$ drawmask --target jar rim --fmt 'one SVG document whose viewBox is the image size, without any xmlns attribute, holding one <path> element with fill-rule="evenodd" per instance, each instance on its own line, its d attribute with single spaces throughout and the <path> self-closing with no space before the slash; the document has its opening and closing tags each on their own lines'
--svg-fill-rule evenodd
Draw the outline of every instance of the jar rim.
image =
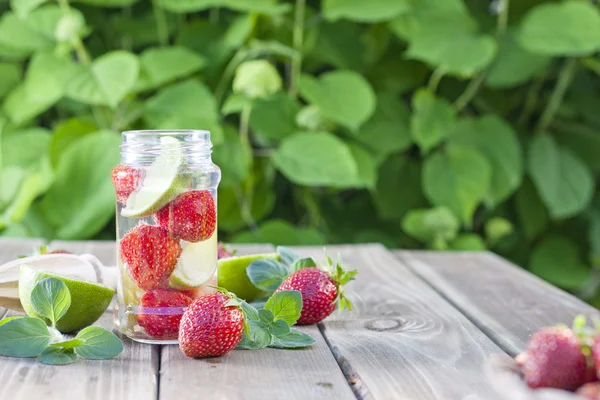
<svg viewBox="0 0 600 400">
<path fill-rule="evenodd" d="M 206 130 L 184 129 L 161 129 L 159 130 L 131 130 L 123 131 L 122 134 L 127 135 L 127 134 L 144 135 L 179 135 L 187 133 L 192 134 L 209 134 L 210 136 L 210 131 Z"/>
</svg>

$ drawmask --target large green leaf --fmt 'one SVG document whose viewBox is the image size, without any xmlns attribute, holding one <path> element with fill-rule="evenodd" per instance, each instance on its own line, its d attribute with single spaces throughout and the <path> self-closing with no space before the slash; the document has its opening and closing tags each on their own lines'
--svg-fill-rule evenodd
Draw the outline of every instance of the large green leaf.
<svg viewBox="0 0 600 400">
<path fill-rule="evenodd" d="M 392 19 L 401 13 L 410 10 L 410 0 L 370 0 L 368 5 L 361 0 L 322 0 L 322 11 L 326 19 L 331 20 L 335 20 L 343 18 L 361 22 L 375 22 L 386 21 Z"/>
<path fill-rule="evenodd" d="M 411 236 L 423 242 L 431 244 L 434 249 L 441 250 L 446 249 L 448 243 L 456 238 L 460 227 L 460 222 L 452 212 L 447 207 L 438 207 L 431 209 L 417 209 L 409 211 L 402 219 L 402 229 Z"/>
<path fill-rule="evenodd" d="M 409 210 L 425 206 L 426 201 L 422 192 L 421 183 L 421 166 L 418 162 L 413 161 L 402 155 L 391 155 L 379 168 L 376 189 L 372 194 L 375 207 L 380 218 L 395 221 L 399 221 Z"/>
<path fill-rule="evenodd" d="M 215 7 L 224 7 L 233 9 L 237 11 L 246 12 L 259 12 L 267 14 L 275 14 L 283 12 L 289 9 L 289 6 L 284 4 L 278 4 L 277 0 L 158 0 L 160 6 L 170 11 L 178 13 L 186 13 L 200 11 Z"/>
<path fill-rule="evenodd" d="M 392 153 L 403 150 L 410 146 L 412 140 L 409 125 L 409 113 L 405 104 L 400 101 L 397 97 L 390 93 L 379 93 L 377 96 L 377 107 L 372 117 L 362 125 L 355 138 L 362 143 L 379 157 L 382 158 Z"/>
<path fill-rule="evenodd" d="M 558 144 L 564 148 L 568 149 L 578 156 L 590 169 L 593 173 L 597 174 L 600 170 L 600 157 L 597 156 L 600 154 L 600 136 L 595 128 L 586 126 L 567 126 L 562 129 L 554 128 L 553 136 Z"/>
<path fill-rule="evenodd" d="M 25 19 L 31 11 L 38 7 L 42 4 L 48 0 L 10 0 L 10 4 L 12 9 L 21 19 Z"/>
<path fill-rule="evenodd" d="M 357 144 L 351 143 L 348 146 L 356 163 L 358 170 L 358 180 L 356 187 L 374 188 L 377 181 L 377 165 L 375 157 L 362 146 Z"/>
<path fill-rule="evenodd" d="M 317 106 L 325 117 L 330 120 L 355 131 L 374 114 L 376 103 L 375 94 L 369 83 L 360 75 L 353 71 L 341 71 L 327 72 L 316 79 L 306 74 L 301 76 L 299 88 L 302 96 L 309 102 Z"/>
<path fill-rule="evenodd" d="M 21 78 L 21 69 L 17 64 L 0 62 L 0 99 L 3 97 L 20 82 Z"/>
<path fill-rule="evenodd" d="M 464 119 L 459 121 L 451 138 L 452 143 L 473 146 L 485 156 L 492 166 L 492 178 L 487 198 L 491 204 L 496 205 L 508 198 L 520 185 L 523 177 L 523 156 L 517 136 L 510 125 L 493 115 L 487 115 L 476 119 Z"/>
<path fill-rule="evenodd" d="M 37 9 L 28 14 L 27 19 L 21 19 L 15 14 L 11 12 L 4 13 L 0 21 L 0 45 L 3 45 L 10 49 L 14 49 L 28 53 L 51 48 L 55 43 L 55 32 L 57 25 L 63 14 L 57 5 L 48 5 Z"/>
<path fill-rule="evenodd" d="M 431 32 L 424 32 L 415 37 L 410 41 L 410 45 L 406 55 L 409 58 L 417 59 L 428 63 L 438 68 L 463 77 L 470 77 L 490 64 L 496 54 L 497 48 L 496 42 L 491 36 L 487 35 L 463 34 L 455 36 L 448 36 L 443 40 L 444 34 L 436 31 L 434 26 Z"/>
<path fill-rule="evenodd" d="M 414 93 L 412 101 L 413 105 L 413 112 L 411 120 L 411 133 L 414 140 L 425 153 L 437 145 L 442 141 L 453 131 L 456 117 L 455 110 L 446 100 L 436 98 L 434 94 L 424 88 Z"/>
<path fill-rule="evenodd" d="M 333 23 L 322 23 L 318 28 L 318 36 L 314 46 L 309 53 L 309 59 L 313 59 L 336 67 L 342 69 L 350 69 L 360 71 L 365 63 L 363 55 L 366 51 L 366 47 L 362 39 L 362 33 L 359 25 L 345 21 L 340 21 Z"/>
<path fill-rule="evenodd" d="M 520 224 L 518 225 L 522 228 L 526 238 L 531 239 L 535 238 L 547 228 L 549 219 L 548 212 L 530 180 L 526 179 L 517 192 L 515 198 L 515 207 Z"/>
<path fill-rule="evenodd" d="M 499 47 L 499 52 L 490 67 L 486 75 L 486 85 L 493 88 L 504 88 L 513 87 L 524 83 L 545 69 L 550 61 L 550 57 L 532 53 L 522 48 L 517 41 L 512 31 L 504 35 Z"/>
<path fill-rule="evenodd" d="M 595 186 L 593 177 L 587 166 L 569 150 L 559 147 L 549 135 L 538 135 L 530 142 L 528 160 L 528 168 L 529 174 L 541 198 L 548 208 L 550 215 L 553 219 L 569 218 L 578 214 L 588 206 L 592 198 Z"/>
<path fill-rule="evenodd" d="M 245 146 L 241 139 L 240 134 L 237 129 L 230 125 L 225 125 L 223 130 L 224 136 L 224 141 L 213 149 L 213 153 L 212 157 L 214 162 L 219 165 L 222 171 L 222 179 L 220 183 L 220 187 L 235 187 L 240 184 L 243 180 L 247 178 L 252 161 L 250 149 Z"/>
<path fill-rule="evenodd" d="M 3 132 L 1 138 L 2 158 L 2 166 L 18 166 L 29 169 L 39 166 L 41 158 L 47 153 L 51 138 L 50 131 L 42 128 L 28 128 L 10 132 Z"/>
<path fill-rule="evenodd" d="M 78 71 L 73 75 L 66 88 L 66 92 L 69 97 L 73 99 L 87 104 L 98 105 L 106 105 L 115 108 L 125 96 L 128 93 L 132 90 L 137 80 L 139 71 L 139 63 L 136 56 L 126 51 L 114 51 L 107 53 L 95 60 L 91 66 L 79 66 Z"/>
<path fill-rule="evenodd" d="M 4 111 L 14 123 L 19 124 L 27 121 L 50 108 L 65 95 L 65 87 L 76 71 L 77 65 L 69 58 L 57 56 L 51 53 L 44 52 L 35 54 L 32 58 L 28 67 L 25 82 L 13 90 L 6 99 L 4 105 Z"/>
<path fill-rule="evenodd" d="M 392 30 L 399 36 L 410 43 L 406 54 L 408 58 L 418 59 L 441 69 L 448 73 L 464 77 L 468 77 L 485 68 L 493 59 L 497 50 L 496 40 L 489 35 L 478 33 L 477 25 L 462 0 L 449 0 L 442 2 L 434 0 L 421 0 L 412 4 L 411 11 L 406 13 L 395 19 L 391 26 Z"/>
<path fill-rule="evenodd" d="M 255 99 L 252 103 L 252 110 L 250 120 L 250 126 L 254 133 L 265 139 L 278 141 L 294 133 L 297 129 L 295 122 L 296 115 L 300 110 L 300 106 L 299 102 L 283 92 L 279 92 L 265 99 Z"/>
<path fill-rule="evenodd" d="M 155 88 L 173 80 L 187 76 L 200 70 L 206 63 L 204 58 L 195 52 L 184 47 L 174 46 L 170 47 L 150 48 L 145 50 L 140 56 L 140 74 L 138 83 L 136 85 L 136 90 L 145 90 Z"/>
<path fill-rule="evenodd" d="M 280 220 L 270 220 L 260 225 L 259 230 L 239 233 L 232 238 L 232 242 L 241 243 L 267 243 L 277 245 L 320 245 L 325 244 L 325 238 L 319 230 L 312 228 L 300 228 L 293 225 L 286 221 Z"/>
<path fill-rule="evenodd" d="M 60 122 L 54 129 L 54 133 L 50 142 L 49 153 L 50 161 L 53 168 L 56 168 L 64 152 L 74 143 L 79 139 L 98 130 L 98 127 L 93 123 L 77 118 L 73 118 L 68 120 Z"/>
<path fill-rule="evenodd" d="M 348 146 L 340 139 L 328 132 L 299 132 L 283 140 L 280 146 L 271 156 L 274 164 L 289 180 L 297 184 L 311 186 L 353 187 L 359 184 L 359 173 L 357 164 Z"/>
<path fill-rule="evenodd" d="M 115 194 L 110 177 L 112 169 L 119 161 L 119 152 L 120 138 L 117 133 L 108 131 L 88 135 L 71 145 L 61 158 L 57 168 L 55 180 L 42 202 L 42 206 L 47 219 L 53 223 L 58 229 L 57 236 L 62 239 L 82 239 L 89 238 L 100 230 L 114 215 Z"/>
<path fill-rule="evenodd" d="M 223 136 L 222 129 L 218 121 L 219 117 L 216 101 L 208 88 L 197 80 L 187 80 L 164 88 L 145 103 L 144 116 L 149 126 L 154 129 L 207 129 L 211 131 L 211 141 L 215 144 L 221 143 Z"/>
<path fill-rule="evenodd" d="M 589 275 L 589 268 L 582 262 L 581 255 L 575 243 L 565 237 L 557 236 L 553 236 L 545 239 L 538 244 L 531 254 L 529 265 L 529 270 L 544 279 L 558 286 L 568 289 L 576 289 L 588 279 Z"/>
<path fill-rule="evenodd" d="M 431 155 L 425 162 L 423 169 L 423 188 L 426 196 L 435 206 L 446 206 L 466 224 L 470 226 L 472 216 L 477 206 L 484 198 L 489 189 L 492 175 L 492 168 L 484 156 L 478 151 L 471 147 L 449 144 L 446 148 Z"/>
<path fill-rule="evenodd" d="M 119 7 L 128 6 L 134 4 L 140 0 L 71 0 L 77 3 L 87 4 L 89 5 L 101 7 Z"/>
<path fill-rule="evenodd" d="M 521 24 L 518 38 L 520 43 L 525 49 L 535 53 L 553 56 L 574 56 L 585 55 L 600 50 L 600 13 L 594 4 L 582 1 L 565 1 L 558 3 L 545 3 L 537 6 L 528 12 Z"/>
</svg>

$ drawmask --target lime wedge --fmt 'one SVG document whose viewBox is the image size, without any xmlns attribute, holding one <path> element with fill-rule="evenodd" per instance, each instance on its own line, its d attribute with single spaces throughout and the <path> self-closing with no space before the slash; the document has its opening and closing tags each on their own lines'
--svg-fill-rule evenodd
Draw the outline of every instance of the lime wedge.
<svg viewBox="0 0 600 400">
<path fill-rule="evenodd" d="M 181 147 L 181 142 L 175 138 L 166 136 L 161 138 L 161 153 L 150 166 L 146 168 L 145 176 L 139 189 L 131 194 L 127 200 L 126 207 L 121 210 L 121 215 L 125 217 L 143 217 L 151 215 L 167 204 L 185 190 L 185 177 L 179 174 L 179 170 L 183 159 Z"/>
<path fill-rule="evenodd" d="M 182 241 L 182 252 L 180 256 L 176 267 L 170 278 L 169 283 L 170 287 L 177 289 L 190 289 L 201 285 L 209 281 L 214 275 L 217 269 L 217 235 L 213 234 L 210 238 L 204 241 L 193 243 Z"/>
<path fill-rule="evenodd" d="M 32 291 L 38 282 L 46 278 L 53 277 L 58 279 L 64 282 L 69 290 L 71 295 L 71 305 L 66 313 L 57 323 L 57 329 L 64 333 L 76 331 L 88 326 L 92 324 L 99 319 L 109 305 L 115 292 L 114 290 L 99 284 L 78 280 L 74 278 L 60 276 L 34 269 L 26 265 L 22 265 L 21 268 L 19 282 L 19 297 L 24 310 L 29 316 L 36 317 L 40 317 L 34 310 L 30 300 Z"/>
<path fill-rule="evenodd" d="M 218 270 L 217 274 L 218 280 L 218 286 L 226 289 L 234 293 L 239 297 L 248 301 L 252 301 L 259 297 L 263 292 L 252 284 L 246 273 L 246 268 L 252 262 L 261 259 L 271 259 L 279 261 L 279 255 L 276 253 L 265 253 L 263 254 L 258 254 L 235 257 L 223 258 L 218 261 Z"/>
</svg>

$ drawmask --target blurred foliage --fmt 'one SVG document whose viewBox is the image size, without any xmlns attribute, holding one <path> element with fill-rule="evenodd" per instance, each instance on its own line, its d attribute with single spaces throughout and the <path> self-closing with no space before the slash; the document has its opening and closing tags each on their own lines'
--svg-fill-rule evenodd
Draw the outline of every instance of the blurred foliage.
<svg viewBox="0 0 600 400">
<path fill-rule="evenodd" d="M 600 80 L 600 10 L 591 1 L 495 0 L 491 2 L 466 0 L 34 0 L 0 1 L 0 61 L 1 139 L 0 202 L 2 235 L 69 239 L 114 238 L 114 196 L 109 178 L 111 169 L 119 161 L 119 131 L 128 129 L 203 128 L 211 129 L 215 159 L 224 173 L 219 195 L 220 238 L 228 241 L 303 244 L 377 241 L 391 247 L 467 250 L 492 249 L 553 283 L 595 301 L 600 278 L 600 203 L 595 184 L 600 168 Z"/>
</svg>

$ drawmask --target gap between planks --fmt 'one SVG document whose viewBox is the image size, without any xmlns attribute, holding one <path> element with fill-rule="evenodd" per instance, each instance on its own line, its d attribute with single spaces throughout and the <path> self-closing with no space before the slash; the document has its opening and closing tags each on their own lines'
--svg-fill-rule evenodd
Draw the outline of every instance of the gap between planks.
<svg viewBox="0 0 600 400">
<path fill-rule="evenodd" d="M 417 399 L 494 399 L 498 398 L 484 375 L 484 365 L 491 354 L 498 354 L 508 360 L 508 356 L 458 310 L 443 298 L 382 246 L 374 244 L 366 245 L 327 246 L 331 254 L 340 253 L 346 264 L 359 270 L 357 280 L 348 284 L 348 291 L 355 304 L 354 312 L 340 314 L 336 313 L 321 323 L 323 333 L 349 380 L 358 383 L 356 391 L 360 397 L 370 398 Z M 312 248 L 295 248 L 304 256 L 316 254 Z"/>
<path fill-rule="evenodd" d="M 523 351 L 530 336 L 539 329 L 559 323 L 570 325 L 574 317 L 579 314 L 584 314 L 589 317 L 600 317 L 600 312 L 584 302 L 490 252 L 459 252 L 445 253 L 422 251 L 397 251 L 393 253 L 412 270 L 458 309 L 506 352 L 513 356 Z"/>
</svg>

